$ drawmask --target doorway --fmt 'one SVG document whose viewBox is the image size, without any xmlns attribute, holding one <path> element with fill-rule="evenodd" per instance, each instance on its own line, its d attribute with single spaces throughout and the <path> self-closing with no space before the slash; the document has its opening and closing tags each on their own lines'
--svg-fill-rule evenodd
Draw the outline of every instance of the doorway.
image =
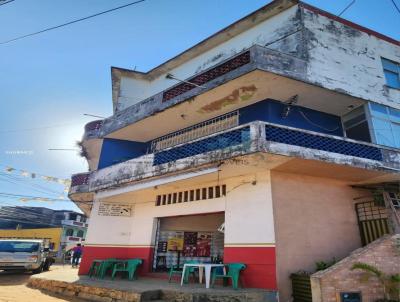
<svg viewBox="0 0 400 302">
<path fill-rule="evenodd" d="M 172 267 L 182 266 L 187 261 L 196 261 L 206 263 L 220 262 L 223 258 L 224 244 L 224 234 L 220 231 L 224 221 L 224 213 L 214 213 L 212 214 L 190 215 L 158 218 L 158 228 L 156 238 L 153 268 L 153 272 L 163 272 L 167 271 Z"/>
</svg>

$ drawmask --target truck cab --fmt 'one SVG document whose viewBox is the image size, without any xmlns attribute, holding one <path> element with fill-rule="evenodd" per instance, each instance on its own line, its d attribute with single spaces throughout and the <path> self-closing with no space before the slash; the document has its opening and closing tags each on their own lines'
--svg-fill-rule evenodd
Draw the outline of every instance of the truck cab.
<svg viewBox="0 0 400 302">
<path fill-rule="evenodd" d="M 50 255 L 48 246 L 45 240 L 15 239 L 0 239 L 0 270 L 10 271 L 15 270 L 31 271 L 34 273 L 39 273 L 43 271 L 49 270 L 50 266 L 54 263 L 54 258 Z"/>
</svg>

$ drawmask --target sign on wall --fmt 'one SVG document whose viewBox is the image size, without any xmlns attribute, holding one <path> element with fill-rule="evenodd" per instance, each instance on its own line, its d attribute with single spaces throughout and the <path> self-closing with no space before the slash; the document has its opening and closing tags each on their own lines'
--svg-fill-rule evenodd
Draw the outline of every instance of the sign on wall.
<svg viewBox="0 0 400 302">
<path fill-rule="evenodd" d="M 120 216 L 131 217 L 133 213 L 133 206 L 132 204 L 128 204 L 112 203 L 100 202 L 98 210 L 98 215 L 101 216 Z"/>
</svg>

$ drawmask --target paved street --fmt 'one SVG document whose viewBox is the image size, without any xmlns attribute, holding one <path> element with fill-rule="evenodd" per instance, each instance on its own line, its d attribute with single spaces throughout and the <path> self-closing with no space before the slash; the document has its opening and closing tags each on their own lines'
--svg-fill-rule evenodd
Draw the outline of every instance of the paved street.
<svg viewBox="0 0 400 302">
<path fill-rule="evenodd" d="M 30 273 L 12 273 L 0 271 L 0 302 L 24 302 L 28 301 L 45 302 L 77 301 L 81 301 L 82 300 L 77 300 L 61 298 L 51 295 L 45 294 L 38 290 L 27 287 L 26 284 L 31 275 Z M 54 270 L 58 269 L 58 266 L 54 266 L 50 269 Z"/>
</svg>

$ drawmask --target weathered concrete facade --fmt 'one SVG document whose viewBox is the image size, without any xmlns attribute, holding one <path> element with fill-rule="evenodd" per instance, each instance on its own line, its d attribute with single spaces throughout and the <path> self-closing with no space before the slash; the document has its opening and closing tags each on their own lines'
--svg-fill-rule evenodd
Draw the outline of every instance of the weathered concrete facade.
<svg viewBox="0 0 400 302">
<path fill-rule="evenodd" d="M 363 244 L 354 206 L 360 195 L 370 193 L 351 187 L 377 183 L 398 183 L 400 179 L 400 149 L 389 144 L 378 144 L 373 133 L 370 104 L 383 104 L 386 111 L 400 109 L 400 91 L 387 86 L 381 58 L 400 62 L 400 47 L 397 41 L 295 0 L 277 0 L 231 25 L 172 59 L 145 73 L 112 67 L 114 116 L 87 125 L 81 146 L 89 161 L 91 172 L 74 176 L 70 196 L 84 210 L 91 213 L 91 224 L 80 274 L 86 274 L 92 259 L 112 257 L 139 257 L 145 261 L 140 273 L 147 274 L 158 270 L 160 259 L 168 266 L 176 264 L 172 256 L 159 255 L 160 233 L 197 231 L 187 222 L 193 220 L 199 233 L 216 229 L 212 236 L 221 240 L 218 253 L 222 251 L 225 262 L 243 262 L 248 266 L 243 273 L 244 285 L 279 291 L 280 301 L 289 301 L 291 294 L 290 273 L 312 269 L 316 261 L 332 257 L 342 258 Z M 113 205 L 125 205 L 130 215 L 108 214 L 104 209 Z M 201 217 L 214 214 L 220 218 L 201 224 Z M 163 229 L 167 224 L 175 229 Z"/>
</svg>

